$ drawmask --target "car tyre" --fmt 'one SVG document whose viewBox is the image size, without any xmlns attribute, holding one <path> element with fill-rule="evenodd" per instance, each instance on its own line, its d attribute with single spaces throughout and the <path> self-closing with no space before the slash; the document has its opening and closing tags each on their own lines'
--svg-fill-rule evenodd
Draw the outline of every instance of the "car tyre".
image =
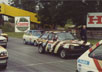
<svg viewBox="0 0 102 72">
<path fill-rule="evenodd" d="M 25 39 L 23 40 L 24 44 L 28 44 L 27 43 Z"/>
<path fill-rule="evenodd" d="M 44 47 L 41 46 L 41 44 L 38 48 L 38 52 L 41 54 L 43 54 L 45 51 Z"/>
<path fill-rule="evenodd" d="M 37 42 L 35 40 L 33 44 L 35 46 L 37 46 Z"/>
<path fill-rule="evenodd" d="M 60 52 L 60 57 L 63 59 L 67 58 L 67 53 L 65 49 L 62 49 Z"/>
<path fill-rule="evenodd" d="M 5 48 L 7 48 L 7 45 L 2 46 Z"/>
<path fill-rule="evenodd" d="M 6 69 L 7 67 L 7 62 L 3 67 L 2 65 L 2 69 Z"/>
</svg>

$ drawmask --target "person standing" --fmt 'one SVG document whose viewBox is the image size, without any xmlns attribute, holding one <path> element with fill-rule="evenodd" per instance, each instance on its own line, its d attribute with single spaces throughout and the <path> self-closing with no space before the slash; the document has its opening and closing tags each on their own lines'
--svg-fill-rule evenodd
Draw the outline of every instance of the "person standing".
<svg viewBox="0 0 102 72">
<path fill-rule="evenodd" d="M 87 41 L 87 30 L 85 25 L 83 25 L 80 32 L 80 36 L 83 41 L 84 39 L 84 43 L 88 42 Z"/>
</svg>

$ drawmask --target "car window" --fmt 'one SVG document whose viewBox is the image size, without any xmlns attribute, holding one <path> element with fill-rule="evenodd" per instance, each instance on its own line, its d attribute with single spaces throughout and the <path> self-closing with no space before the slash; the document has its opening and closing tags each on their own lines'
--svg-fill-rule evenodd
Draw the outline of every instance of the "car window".
<svg viewBox="0 0 102 72">
<path fill-rule="evenodd" d="M 100 60 L 102 60 L 102 45 L 99 46 L 89 54 L 90 57 Z"/>
<path fill-rule="evenodd" d="M 34 33 L 33 31 L 33 36 L 35 36 L 39 37 L 43 34 L 39 31 L 35 31 Z"/>
<path fill-rule="evenodd" d="M 58 36 L 58 40 L 70 40 L 77 39 L 69 32 L 61 32 L 63 33 L 58 33 L 57 36 Z"/>
<path fill-rule="evenodd" d="M 41 38 L 45 38 L 44 39 L 48 38 L 48 33 L 46 33 L 42 35 Z"/>
<path fill-rule="evenodd" d="M 31 34 L 31 31 L 27 31 L 28 32 L 24 33 L 28 35 Z"/>
<path fill-rule="evenodd" d="M 52 38 L 53 34 L 49 34 L 48 39 L 51 40 L 52 40 Z"/>
</svg>

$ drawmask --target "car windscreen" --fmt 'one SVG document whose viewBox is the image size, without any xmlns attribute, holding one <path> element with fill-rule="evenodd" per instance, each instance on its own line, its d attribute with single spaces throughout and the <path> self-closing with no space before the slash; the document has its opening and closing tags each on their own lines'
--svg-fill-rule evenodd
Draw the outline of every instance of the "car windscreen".
<svg viewBox="0 0 102 72">
<path fill-rule="evenodd" d="M 58 40 L 72 40 L 76 39 L 71 33 L 67 32 L 61 32 L 63 33 L 58 33 L 57 36 L 58 36 Z"/>
<path fill-rule="evenodd" d="M 39 31 L 33 31 L 32 35 L 39 37 L 43 34 Z"/>
<path fill-rule="evenodd" d="M 88 55 L 91 57 L 99 60 L 102 60 L 102 45 L 100 45 Z"/>
<path fill-rule="evenodd" d="M 48 37 L 49 33 L 44 33 L 41 37 L 41 38 L 46 39 Z"/>
</svg>

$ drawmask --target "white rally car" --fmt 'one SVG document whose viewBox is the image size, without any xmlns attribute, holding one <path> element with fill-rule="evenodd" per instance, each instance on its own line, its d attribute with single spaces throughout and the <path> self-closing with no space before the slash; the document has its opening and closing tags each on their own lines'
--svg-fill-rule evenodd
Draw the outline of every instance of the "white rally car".
<svg viewBox="0 0 102 72">
<path fill-rule="evenodd" d="M 23 36 L 24 45 L 25 44 L 34 44 L 32 45 L 36 46 L 38 42 L 37 41 L 38 38 L 42 35 L 43 31 L 41 30 L 29 30 L 26 32 L 25 33 Z"/>
<path fill-rule="evenodd" d="M 4 69 L 7 67 L 8 57 L 8 53 L 6 49 L 1 46 L 0 47 L 0 70 L 1 68 Z"/>
<path fill-rule="evenodd" d="M 40 54 L 48 52 L 46 53 L 57 54 L 60 56 L 60 57 L 64 59 L 65 58 L 67 58 L 71 56 L 79 56 L 83 54 L 84 52 L 90 48 L 91 44 L 92 43 L 88 42 L 84 44 L 84 41 L 82 40 L 78 40 L 78 38 L 77 38 L 72 34 L 70 32 L 60 31 L 55 31 L 51 32 L 45 32 L 38 40 L 38 51 Z"/>
<path fill-rule="evenodd" d="M 5 49 L 7 46 L 7 38 L 6 38 L 2 36 L 0 36 L 0 46 L 3 46 Z"/>
<path fill-rule="evenodd" d="M 6 38 L 7 38 L 7 42 L 8 40 L 8 34 L 4 33 L 3 32 L 1 28 L 0 30 L 0 35 Z"/>
<path fill-rule="evenodd" d="M 102 39 L 101 41 L 97 43 L 97 44 L 93 46 L 89 49 L 82 55 L 77 59 L 77 72 L 102 72 Z"/>
</svg>

